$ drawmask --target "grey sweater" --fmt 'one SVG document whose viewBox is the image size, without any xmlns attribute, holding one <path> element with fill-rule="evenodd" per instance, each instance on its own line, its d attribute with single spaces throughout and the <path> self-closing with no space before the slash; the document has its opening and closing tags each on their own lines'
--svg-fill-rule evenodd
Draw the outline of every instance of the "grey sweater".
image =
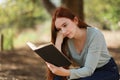
<svg viewBox="0 0 120 80">
<path fill-rule="evenodd" d="M 70 74 L 69 79 L 75 79 L 85 77 L 92 75 L 96 68 L 102 67 L 104 65 L 109 61 L 111 56 L 108 51 L 105 41 L 103 34 L 97 29 L 92 27 L 87 27 L 87 38 L 84 48 L 80 54 L 77 53 L 74 46 L 73 41 L 74 40 L 70 39 L 68 41 L 69 54 L 78 65 L 82 66 L 82 67 L 70 69 Z"/>
</svg>

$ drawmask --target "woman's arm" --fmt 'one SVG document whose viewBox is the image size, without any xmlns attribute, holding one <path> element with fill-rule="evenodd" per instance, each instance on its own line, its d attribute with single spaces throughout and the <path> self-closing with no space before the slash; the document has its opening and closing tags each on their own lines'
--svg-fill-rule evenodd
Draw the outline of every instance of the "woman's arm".
<svg viewBox="0 0 120 80">
<path fill-rule="evenodd" d="M 61 46 L 63 42 L 64 36 L 60 30 L 57 34 L 56 40 L 55 43 L 56 48 L 60 51 L 61 51 Z"/>
</svg>

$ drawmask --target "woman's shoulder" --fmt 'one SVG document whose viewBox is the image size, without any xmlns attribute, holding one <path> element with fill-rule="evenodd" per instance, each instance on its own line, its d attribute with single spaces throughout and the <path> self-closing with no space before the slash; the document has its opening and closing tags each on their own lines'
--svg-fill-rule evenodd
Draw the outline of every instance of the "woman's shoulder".
<svg viewBox="0 0 120 80">
<path fill-rule="evenodd" d="M 96 27 L 87 27 L 87 30 L 88 34 L 97 35 L 102 35 L 102 34 L 101 30 Z"/>
<path fill-rule="evenodd" d="M 95 27 L 87 27 L 87 38 L 88 42 L 90 42 L 94 39 L 97 39 L 95 40 L 99 39 L 103 39 L 104 37 L 103 33 L 101 32 L 102 31 Z"/>
</svg>

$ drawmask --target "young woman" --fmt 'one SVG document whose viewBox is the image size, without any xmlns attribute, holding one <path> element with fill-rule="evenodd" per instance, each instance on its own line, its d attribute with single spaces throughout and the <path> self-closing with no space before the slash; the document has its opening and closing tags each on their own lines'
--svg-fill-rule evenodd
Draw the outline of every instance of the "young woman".
<svg viewBox="0 0 120 80">
<path fill-rule="evenodd" d="M 103 34 L 97 29 L 88 25 L 80 20 L 80 19 L 67 9 L 62 7 L 59 7 L 55 12 L 52 19 L 52 25 L 51 29 L 52 37 L 52 41 L 58 49 L 71 59 L 71 60 L 73 63 L 73 65 L 71 69 L 70 67 L 68 68 L 58 67 L 52 64 L 46 62 L 47 65 L 49 70 L 48 80 L 119 80 L 119 74 L 117 66 L 114 60 L 109 53 L 107 48 Z M 52 53 L 51 54 L 52 56 Z"/>
</svg>

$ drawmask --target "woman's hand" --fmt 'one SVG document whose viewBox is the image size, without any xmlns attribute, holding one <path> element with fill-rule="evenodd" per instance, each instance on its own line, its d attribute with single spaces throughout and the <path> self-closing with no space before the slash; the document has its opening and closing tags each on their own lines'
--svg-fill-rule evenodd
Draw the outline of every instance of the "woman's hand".
<svg viewBox="0 0 120 80">
<path fill-rule="evenodd" d="M 60 76 L 69 76 L 70 75 L 70 71 L 66 69 L 65 69 L 62 67 L 58 67 L 54 65 L 47 62 L 46 63 L 48 67 L 52 73 Z"/>
<path fill-rule="evenodd" d="M 61 46 L 63 42 L 63 40 L 65 37 L 61 31 L 60 30 L 57 34 L 55 45 L 57 48 L 58 49 L 61 51 Z"/>
</svg>

